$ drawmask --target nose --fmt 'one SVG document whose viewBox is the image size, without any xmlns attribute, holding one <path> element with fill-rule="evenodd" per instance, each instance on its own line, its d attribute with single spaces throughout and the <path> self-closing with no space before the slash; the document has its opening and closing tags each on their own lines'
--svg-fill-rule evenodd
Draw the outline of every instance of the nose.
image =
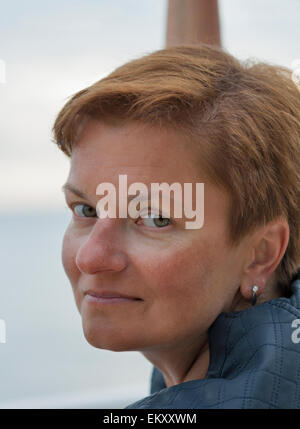
<svg viewBox="0 0 300 429">
<path fill-rule="evenodd" d="M 78 268 L 82 273 L 93 274 L 104 271 L 114 271 L 118 272 L 123 270 L 127 265 L 127 259 L 125 254 L 120 248 L 120 244 L 125 241 L 121 239 L 121 229 L 117 219 L 104 218 L 106 219 L 97 219 L 97 220 L 88 236 L 82 238 L 83 241 L 76 254 L 76 264 Z"/>
</svg>

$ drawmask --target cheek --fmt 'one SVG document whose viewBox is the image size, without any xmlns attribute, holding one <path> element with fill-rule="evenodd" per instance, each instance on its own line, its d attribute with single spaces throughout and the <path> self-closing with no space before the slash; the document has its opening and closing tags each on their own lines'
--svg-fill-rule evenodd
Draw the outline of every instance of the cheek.
<svg viewBox="0 0 300 429">
<path fill-rule="evenodd" d="M 188 302 L 201 299 L 208 288 L 208 279 L 212 271 L 213 258 L 211 258 L 207 248 L 198 247 L 196 250 L 194 246 L 187 247 L 187 246 L 174 247 L 170 247 L 154 254 L 151 252 L 144 253 L 141 261 L 136 260 L 137 267 L 143 267 L 143 271 L 142 276 L 144 276 L 143 282 L 153 295 L 162 302 L 169 303 L 172 301 Z"/>
<path fill-rule="evenodd" d="M 66 274 L 73 286 L 80 273 L 75 263 L 76 253 L 77 250 L 75 241 L 72 236 L 68 227 L 65 233 L 63 238 L 62 247 L 61 257 L 63 266 Z"/>
<path fill-rule="evenodd" d="M 216 311 L 211 291 L 213 270 L 211 256 L 202 246 L 197 249 L 193 246 L 188 248 L 165 250 L 155 256 L 149 252 L 143 255 L 137 263 L 140 267 L 139 277 L 143 290 L 147 307 L 144 318 L 149 321 L 150 334 L 155 341 L 172 342 L 175 338 L 182 340 L 188 335 L 198 335 L 199 330 L 207 328 L 214 320 Z"/>
</svg>

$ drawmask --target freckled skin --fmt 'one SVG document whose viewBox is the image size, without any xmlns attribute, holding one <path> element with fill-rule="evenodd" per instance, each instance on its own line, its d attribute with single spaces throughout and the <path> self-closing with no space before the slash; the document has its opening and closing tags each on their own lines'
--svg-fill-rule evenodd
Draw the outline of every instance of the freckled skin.
<svg viewBox="0 0 300 429">
<path fill-rule="evenodd" d="M 95 347 L 117 351 L 134 350 L 140 351 L 153 362 L 158 363 L 160 359 L 187 359 L 185 354 L 200 348 L 209 327 L 218 315 L 229 307 L 238 287 L 243 262 L 247 249 L 245 245 L 234 248 L 227 243 L 229 197 L 222 191 L 208 182 L 197 161 L 198 156 L 194 146 L 187 146 L 179 135 L 171 130 L 159 129 L 133 122 L 119 127 L 89 120 L 73 150 L 68 181 L 88 195 L 88 200 L 82 200 L 70 192 L 66 193 L 67 203 L 87 204 L 95 208 L 100 197 L 96 195 L 96 186 L 103 181 L 118 185 L 118 174 L 128 174 L 128 186 L 134 182 L 141 182 L 150 187 L 152 182 L 182 183 L 204 182 L 204 227 L 195 230 L 184 228 L 184 219 L 174 219 L 174 224 L 162 228 L 145 226 L 142 220 L 122 219 L 72 218 L 63 238 L 62 259 L 64 268 L 72 286 L 77 307 L 81 315 L 84 334 L 88 342 Z M 137 297 L 142 300 L 118 305 L 92 305 L 84 298 L 83 291 L 97 286 L 107 290 L 115 291 Z"/>
</svg>

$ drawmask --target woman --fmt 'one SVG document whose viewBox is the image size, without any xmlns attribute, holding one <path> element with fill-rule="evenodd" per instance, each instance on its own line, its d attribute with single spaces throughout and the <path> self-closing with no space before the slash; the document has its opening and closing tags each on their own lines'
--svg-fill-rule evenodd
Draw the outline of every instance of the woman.
<svg viewBox="0 0 300 429">
<path fill-rule="evenodd" d="M 207 45 L 196 47 L 187 46 L 164 49 L 125 64 L 105 78 L 74 95 L 59 113 L 54 126 L 55 142 L 70 159 L 70 171 L 64 191 L 73 216 L 64 237 L 62 255 L 63 266 L 72 286 L 77 307 L 81 315 L 84 334 L 88 342 L 95 347 L 115 351 L 140 351 L 153 365 L 151 395 L 127 407 L 130 408 L 300 408 L 300 336 L 298 325 L 300 321 L 300 281 L 297 276 L 300 259 L 300 96 L 288 70 L 264 64 L 242 64 L 225 52 Z M 108 183 L 119 191 L 119 175 L 126 176 L 129 185 L 141 183 L 150 189 L 153 183 L 184 184 L 204 183 L 204 224 L 198 228 L 185 228 L 187 215 L 165 217 L 161 210 L 153 214 L 152 201 L 143 217 L 100 216 L 98 184 Z"/>
</svg>

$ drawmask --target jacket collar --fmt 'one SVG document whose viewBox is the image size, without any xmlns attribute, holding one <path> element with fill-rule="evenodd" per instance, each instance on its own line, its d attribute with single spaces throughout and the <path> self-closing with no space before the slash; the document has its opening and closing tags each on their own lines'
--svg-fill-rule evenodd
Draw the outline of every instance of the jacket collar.
<svg viewBox="0 0 300 429">
<path fill-rule="evenodd" d="M 186 405 L 191 403 L 191 390 L 197 389 L 196 403 L 192 401 L 194 408 L 226 408 L 226 404 L 236 408 L 279 408 L 300 407 L 300 332 L 296 333 L 297 328 L 300 324 L 300 269 L 291 284 L 292 294 L 290 298 L 283 297 L 274 299 L 252 307 L 246 310 L 220 314 L 212 325 L 209 331 L 210 355 L 210 363 L 205 379 L 194 380 L 167 388 L 162 375 L 158 369 L 154 367 L 151 380 L 151 391 L 152 395 L 134 404 L 132 408 L 146 407 L 159 408 L 167 401 L 169 408 L 190 408 Z"/>
</svg>

